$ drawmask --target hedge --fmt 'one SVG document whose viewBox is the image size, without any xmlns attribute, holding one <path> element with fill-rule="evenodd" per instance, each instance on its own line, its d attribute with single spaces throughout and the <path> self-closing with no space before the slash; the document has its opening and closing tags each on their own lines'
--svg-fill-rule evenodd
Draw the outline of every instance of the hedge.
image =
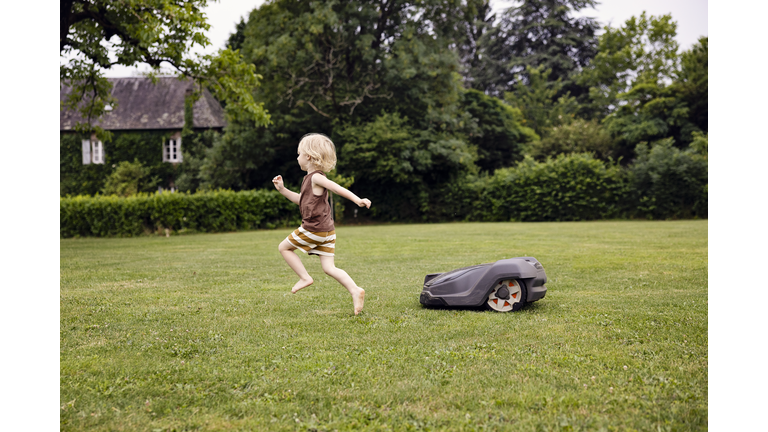
<svg viewBox="0 0 768 432">
<path fill-rule="evenodd" d="M 622 213 L 629 188 L 629 182 L 623 171 L 617 166 L 606 164 L 588 154 L 575 154 L 571 155 L 561 155 L 554 159 L 539 164 L 528 157 L 516 167 L 498 170 L 491 178 L 481 197 L 480 206 L 486 209 L 479 217 L 486 220 L 509 221 L 570 221 L 604 219 L 619 217 Z"/>
<path fill-rule="evenodd" d="M 637 157 L 629 168 L 632 180 L 633 200 L 637 203 L 635 216 L 651 219 L 708 217 L 708 161 L 706 155 L 690 148 L 683 150 L 674 147 L 671 138 L 656 143 L 651 147 L 641 142 L 636 148 Z"/>
<path fill-rule="evenodd" d="M 649 148 L 645 144 L 638 146 L 638 159 L 627 167 L 598 160 L 588 153 L 578 153 L 563 155 L 539 163 L 529 157 L 514 167 L 496 170 L 493 175 L 464 178 L 449 184 L 436 193 L 429 207 L 429 213 L 424 219 L 434 221 L 456 220 L 477 221 L 570 221 L 627 218 L 666 219 L 678 218 L 707 217 L 707 160 L 705 155 L 689 150 L 679 150 L 664 141 Z"/>
<path fill-rule="evenodd" d="M 219 232 L 298 225 L 301 220 L 298 207 L 274 190 L 240 191 L 219 190 L 210 192 L 199 192 L 194 194 L 165 192 L 148 194 L 144 193 L 128 197 L 108 196 L 83 196 L 60 198 L 60 237 L 91 236 L 135 236 L 147 233 L 168 230 L 178 232 Z"/>
</svg>

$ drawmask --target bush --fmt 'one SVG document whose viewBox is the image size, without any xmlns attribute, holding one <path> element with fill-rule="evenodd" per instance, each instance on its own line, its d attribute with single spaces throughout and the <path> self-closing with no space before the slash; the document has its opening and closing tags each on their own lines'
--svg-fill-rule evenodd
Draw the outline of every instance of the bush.
<svg viewBox="0 0 768 432">
<path fill-rule="evenodd" d="M 696 136 L 697 145 L 682 151 L 674 146 L 674 140 L 670 138 L 658 141 L 650 147 L 644 142 L 637 145 L 635 149 L 637 156 L 629 168 L 632 180 L 632 187 L 637 205 L 634 215 L 651 219 L 702 217 L 706 219 L 708 212 L 708 165 L 706 153 L 706 137 Z"/>
<path fill-rule="evenodd" d="M 617 165 L 604 163 L 589 154 L 577 153 L 569 155 L 560 155 L 554 159 L 548 159 L 544 162 L 537 162 L 528 157 L 516 167 L 498 170 L 489 179 L 478 204 L 469 216 L 471 220 L 516 221 L 570 221 L 614 218 L 623 216 L 627 207 L 627 199 L 630 195 L 628 179 L 623 170 Z"/>
<path fill-rule="evenodd" d="M 219 232 L 300 224 L 299 208 L 276 192 L 264 190 L 234 192 L 227 189 L 193 194 L 164 192 L 151 194 L 141 193 L 129 197 L 107 196 L 81 196 L 60 198 L 60 237 L 87 236 L 134 236 L 155 231 L 182 231 Z"/>
<path fill-rule="evenodd" d="M 160 180 L 158 177 L 145 181 L 149 173 L 149 169 L 145 167 L 137 158 L 133 163 L 127 161 L 123 161 L 119 163 L 114 171 L 107 177 L 105 185 L 101 192 L 107 195 L 130 196 L 142 191 L 149 192 L 155 189 Z"/>
<path fill-rule="evenodd" d="M 609 133 L 596 121 L 586 121 L 582 119 L 576 119 L 572 123 L 550 128 L 541 140 L 533 142 L 529 146 L 531 156 L 538 160 L 543 160 L 549 157 L 555 157 L 560 154 L 581 153 L 593 153 L 598 159 L 607 160 L 614 154 L 615 144 Z"/>
</svg>

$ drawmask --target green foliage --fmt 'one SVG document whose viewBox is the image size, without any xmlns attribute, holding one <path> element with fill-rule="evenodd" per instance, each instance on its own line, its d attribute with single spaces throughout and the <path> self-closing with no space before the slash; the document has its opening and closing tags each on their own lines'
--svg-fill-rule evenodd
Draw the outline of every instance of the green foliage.
<svg viewBox="0 0 768 432">
<path fill-rule="evenodd" d="M 477 148 L 478 156 L 476 163 L 481 170 L 487 172 L 492 172 L 496 169 L 510 166 L 522 159 L 525 146 L 538 138 L 531 128 L 522 125 L 526 123 L 520 110 L 512 107 L 498 99 L 487 95 L 477 90 L 466 90 L 462 96 L 462 110 L 469 114 L 476 123 L 476 128 L 469 133 L 469 142 Z"/>
<path fill-rule="evenodd" d="M 453 177 L 461 173 L 475 170 L 476 149 L 470 144 L 447 133 L 433 135 L 428 131 L 419 131 L 409 124 L 408 118 L 384 112 L 373 121 L 358 125 L 350 125 L 336 132 L 343 145 L 339 157 L 339 170 L 356 178 L 356 194 L 377 197 L 378 204 L 371 209 L 373 214 L 389 218 L 404 217 L 420 217 L 426 215 L 429 209 L 427 189 L 449 181 Z"/>
<path fill-rule="evenodd" d="M 498 170 L 489 180 L 489 184 L 482 193 L 479 209 L 473 219 L 504 221 L 514 220 L 521 221 L 567 221 L 605 219 L 623 216 L 629 193 L 628 179 L 620 167 L 615 165 L 607 165 L 588 154 L 561 155 L 539 163 L 528 157 L 515 167 Z"/>
<path fill-rule="evenodd" d="M 438 25 L 440 1 L 413 3 L 397 0 L 383 6 L 373 1 L 333 2 L 303 2 L 280 0 L 263 5 L 252 11 L 244 30 L 243 54 L 266 77 L 255 94 L 273 114 L 274 124 L 268 129 L 258 129 L 253 137 L 237 138 L 233 135 L 249 135 L 248 125 L 233 131 L 230 142 L 223 141 L 221 151 L 209 153 L 206 174 L 214 186 L 240 188 L 266 187 L 274 175 L 281 174 L 286 178 L 297 178 L 302 175 L 295 161 L 297 143 L 307 132 L 320 132 L 332 137 L 340 154 L 346 144 L 340 134 L 373 122 L 384 112 L 406 118 L 415 145 L 428 153 L 420 156 L 423 160 L 440 160 L 447 153 L 463 152 L 467 145 L 463 138 L 472 119 L 459 109 L 461 83 L 456 56 L 449 47 L 449 42 L 429 30 Z M 356 186 L 364 187 L 361 178 L 340 159 L 339 174 L 357 178 Z M 266 172 L 259 166 L 268 166 L 274 171 Z"/>
<path fill-rule="evenodd" d="M 528 84 L 516 86 L 514 92 L 505 92 L 506 102 L 519 109 L 525 118 L 525 124 L 534 130 L 537 134 L 542 135 L 550 128 L 569 123 L 578 111 L 578 105 L 575 98 L 571 97 L 568 92 L 558 97 L 564 85 L 560 79 L 553 81 L 549 79 L 552 70 L 542 70 L 543 66 L 535 68 L 528 67 Z"/>
<path fill-rule="evenodd" d="M 203 130 L 205 131 L 187 132 L 182 132 L 182 143 L 183 163 L 179 164 L 175 168 L 175 186 L 179 191 L 194 192 L 200 189 L 204 189 L 201 174 L 201 169 L 206 152 L 220 141 L 222 134 L 215 130 Z"/>
<path fill-rule="evenodd" d="M 681 55 L 677 54 L 678 44 L 674 39 L 677 25 L 668 14 L 658 17 L 646 17 L 644 12 L 639 18 L 632 17 L 621 27 L 615 29 L 608 27 L 600 39 L 600 51 L 589 68 L 582 75 L 582 81 L 590 85 L 591 105 L 583 108 L 599 117 L 607 115 L 605 119 L 606 128 L 616 140 L 619 147 L 618 154 L 629 160 L 636 145 L 643 141 L 650 142 L 672 137 L 681 147 L 691 142 L 693 132 L 707 130 L 707 99 L 708 95 L 707 78 L 707 38 L 703 38 L 690 50 Z"/>
<path fill-rule="evenodd" d="M 263 5 L 252 12 L 247 23 L 242 51 L 247 59 L 255 64 L 269 79 L 257 92 L 272 107 L 299 120 L 310 114 L 321 118 L 343 120 L 362 115 L 372 117 L 379 114 L 381 110 L 394 105 L 403 110 L 402 114 L 416 121 L 456 99 L 458 87 L 452 74 L 457 70 L 456 58 L 448 47 L 448 42 L 429 32 L 434 23 L 432 19 L 444 2 L 432 0 L 415 4 L 401 0 L 393 1 L 384 6 L 373 0 L 342 2 L 299 2 L 291 0 L 279 0 Z"/>
<path fill-rule="evenodd" d="M 384 112 L 372 122 L 357 126 L 348 126 L 336 133 L 344 144 L 339 157 L 339 168 L 358 178 L 364 177 L 373 182 L 388 181 L 396 183 L 411 183 L 418 182 L 418 174 L 429 171 L 432 165 L 431 155 L 424 145 L 420 145 L 412 127 L 407 124 L 408 119 L 396 113 L 392 114 Z"/>
<path fill-rule="evenodd" d="M 269 164 L 273 159 L 276 149 L 270 146 L 273 135 L 271 129 L 260 128 L 251 121 L 239 121 L 235 120 L 228 124 L 223 135 L 212 141 L 211 145 L 206 147 L 193 162 L 198 167 L 196 182 L 197 188 L 204 189 L 231 188 L 238 190 L 270 186 L 269 180 L 277 174 L 265 168 L 275 169 Z"/>
<path fill-rule="evenodd" d="M 174 184 L 182 192 L 271 188 L 270 179 L 279 173 L 289 182 L 303 177 L 295 158 L 298 141 L 307 132 L 323 132 L 335 141 L 339 160 L 336 178 L 375 203 L 369 214 L 379 220 L 568 220 L 636 216 L 657 218 L 702 215 L 700 198 L 695 205 L 683 200 L 675 211 L 646 200 L 638 214 L 628 210 L 649 188 L 647 180 L 632 183 L 639 191 L 627 192 L 629 171 L 614 166 L 611 157 L 630 164 L 637 143 L 671 139 L 685 154 L 707 162 L 708 39 L 703 37 L 691 50 L 677 55 L 676 24 L 669 15 L 635 17 L 595 38 L 596 23 L 590 18 L 573 18 L 573 13 L 596 5 L 593 0 L 523 0 L 495 18 L 487 0 L 466 0 L 309 2 L 277 0 L 261 5 L 237 25 L 226 49 L 213 56 L 190 58 L 179 41 L 207 44 L 192 37 L 207 27 L 199 7 L 207 2 L 195 0 L 171 18 L 177 5 L 160 0 L 102 4 L 103 0 L 62 4 L 62 53 L 74 50 L 73 39 L 81 37 L 83 50 L 104 38 L 103 30 L 89 18 L 70 23 L 66 20 L 87 9 L 91 17 L 103 15 L 107 24 L 138 7 L 141 13 L 123 20 L 144 46 L 131 48 L 118 32 L 114 40 L 128 51 L 118 61 L 145 61 L 154 55 L 166 55 L 170 64 L 208 88 L 224 105 L 229 122 L 224 134 L 191 131 L 193 96 L 186 101 L 182 164 L 162 164 L 160 157 L 165 132 L 115 133 L 113 141 L 105 143 L 106 164 L 82 166 L 79 137 L 71 134 L 61 135 L 61 195 L 119 191 L 105 183 L 120 161 L 138 160 L 164 188 Z M 100 104 L 112 103 L 101 77 L 100 48 L 92 46 L 92 55 L 62 66 L 62 77 L 81 82 L 69 104 L 86 95 L 87 85 L 97 89 L 87 119 L 98 119 Z M 634 169 L 638 172 L 667 172 L 679 161 L 689 171 L 687 155 L 663 169 L 650 156 L 652 149 Z M 516 182 L 542 192 L 525 197 L 504 189 Z M 512 213 L 512 199 L 521 201 L 529 213 Z M 344 199 L 335 203 L 337 220 L 341 220 Z M 181 27 L 178 40 L 168 40 L 176 25 Z M 535 199 L 544 203 L 544 212 L 536 216 Z M 517 167 L 524 154 L 533 157 Z M 556 201 L 567 203 L 558 211 Z M 605 205 L 593 204 L 602 196 Z"/>
<path fill-rule="evenodd" d="M 193 194 L 164 192 L 151 194 L 141 193 L 127 197 L 109 196 L 74 196 L 60 199 L 60 237 L 87 236 L 134 236 L 154 232 L 220 232 L 263 227 L 272 228 L 278 225 L 296 225 L 300 223 L 299 208 L 275 191 L 248 191 L 238 192 L 219 190 Z"/>
<path fill-rule="evenodd" d="M 678 97 L 684 100 L 689 110 L 688 121 L 703 132 L 708 131 L 708 37 L 701 37 L 691 49 L 682 53 L 680 57 L 681 67 L 674 84 L 677 88 Z"/>
<path fill-rule="evenodd" d="M 707 158 L 708 154 L 708 134 L 699 132 L 692 132 L 693 139 L 689 146 L 693 152 L 701 155 Z"/>
<path fill-rule="evenodd" d="M 227 41 L 227 47 L 233 51 L 237 51 L 241 49 L 245 39 L 245 35 L 244 33 L 246 25 L 245 19 L 241 17 L 240 21 L 236 25 L 234 33 L 231 33 Z"/>
<path fill-rule="evenodd" d="M 581 119 L 576 119 L 569 124 L 554 127 L 546 131 L 545 137 L 538 141 L 532 142 L 529 146 L 529 153 L 534 159 L 541 160 L 561 154 L 580 153 L 590 153 L 602 160 L 606 161 L 614 155 L 615 147 L 615 142 L 608 132 L 596 120 L 589 121 Z"/>
<path fill-rule="evenodd" d="M 343 221 L 344 217 L 344 210 L 347 200 L 329 191 L 330 196 L 333 200 L 334 218 L 335 223 L 339 223 Z M 327 178 L 335 182 L 346 189 L 350 189 L 354 183 L 355 180 L 353 176 L 341 176 L 335 169 L 327 174 Z"/>
<path fill-rule="evenodd" d="M 201 59 L 202 66 L 200 75 L 195 77 L 203 82 L 217 100 L 224 102 L 225 112 L 229 121 L 252 122 L 259 126 L 266 126 L 271 123 L 270 116 L 264 108 L 264 102 L 257 103 L 253 97 L 253 93 L 258 86 L 262 76 L 255 73 L 255 66 L 245 62 L 239 51 L 233 51 L 229 49 L 218 50 L 217 55 L 206 55 Z"/>
<path fill-rule="evenodd" d="M 229 105 L 228 114 L 239 117 L 245 116 L 262 125 L 268 124 L 269 117 L 261 105 L 254 101 L 252 93 L 258 82 L 253 65 L 245 64 L 239 54 L 228 49 L 220 50 L 216 55 L 192 56 L 189 48 L 195 45 L 205 47 L 211 43 L 203 33 L 210 28 L 202 11 L 208 4 L 208 0 L 192 0 L 181 3 L 169 0 L 133 0 L 129 2 L 116 2 L 108 0 L 88 0 L 78 1 L 66 0 L 60 4 L 60 55 L 71 58 L 60 66 L 60 81 L 72 87 L 72 92 L 63 104 L 62 109 L 79 110 L 84 121 L 75 126 L 78 132 L 89 133 L 94 130 L 105 142 L 110 135 L 92 123 L 105 113 L 105 105 L 116 106 L 117 101 L 110 95 L 111 85 L 104 76 L 104 71 L 114 65 L 131 66 L 140 63 L 148 64 L 152 69 L 152 76 L 159 72 L 162 65 L 167 64 L 183 75 L 194 79 L 209 88 L 215 96 Z M 113 62 L 109 56 L 110 46 L 116 58 Z"/>
<path fill-rule="evenodd" d="M 478 39 L 477 50 L 482 66 L 473 69 L 483 71 L 472 77 L 472 88 L 483 90 L 499 96 L 513 89 L 509 87 L 510 82 L 515 87 L 528 84 L 530 70 L 534 69 L 551 70 L 551 81 L 562 81 L 564 87 L 558 97 L 570 92 L 575 97 L 587 90 L 572 80 L 577 72 L 588 64 L 596 52 L 595 34 L 599 24 L 591 17 L 574 18 L 573 13 L 596 6 L 597 2 L 593 0 L 523 0 L 502 12 L 495 26 L 485 32 L 482 38 Z"/>
<path fill-rule="evenodd" d="M 171 137 L 171 131 L 116 131 L 112 141 L 104 143 L 105 163 L 83 165 L 81 142 L 84 136 L 78 134 L 64 133 L 60 135 L 60 195 L 94 195 L 102 191 L 109 176 L 114 172 L 119 162 L 138 160 L 149 172 L 146 178 L 151 179 L 155 188 L 159 186 L 168 189 L 173 181 L 180 190 L 195 191 L 199 183 L 196 164 L 206 149 L 210 147 L 221 133 L 209 129 L 205 131 L 182 134 L 184 162 L 180 164 L 162 163 L 163 143 Z M 138 191 L 150 192 L 150 183 L 145 183 Z"/>
<path fill-rule="evenodd" d="M 492 176 L 467 171 L 438 185 L 395 188 L 381 188 L 372 212 L 378 207 L 381 219 L 438 221 L 447 220 L 503 221 L 562 221 L 633 217 L 654 218 L 707 217 L 707 179 L 706 136 L 698 134 L 695 147 L 682 152 L 673 146 L 671 140 L 662 141 L 649 148 L 644 143 L 638 146 L 638 158 L 628 169 L 598 160 L 588 153 L 562 154 L 539 163 L 528 157 L 513 168 L 498 169 Z M 124 198 L 109 196 L 61 198 L 61 237 L 136 235 L 166 228 L 170 230 L 223 231 L 273 226 L 277 223 L 299 224 L 298 209 L 275 191 L 220 191 L 192 194 L 176 193 L 139 194 Z M 348 188 L 358 184 L 354 178 L 333 173 L 328 177 Z M 334 201 L 337 221 L 341 221 L 342 199 Z M 363 160 L 375 169 L 379 159 Z M 395 122 L 396 115 L 387 119 Z M 383 137 L 391 138 L 391 132 Z"/>
<path fill-rule="evenodd" d="M 675 71 L 675 80 L 668 84 L 662 82 L 642 81 L 634 84 L 629 91 L 618 96 L 622 104 L 617 111 L 606 118 L 606 126 L 625 149 L 630 149 L 638 143 L 644 141 L 650 142 L 670 137 L 683 148 L 699 133 L 708 131 L 708 71 L 707 66 L 708 38 L 702 38 L 692 48 L 681 55 L 682 67 Z"/>
<path fill-rule="evenodd" d="M 581 85 L 588 86 L 591 102 L 583 108 L 586 113 L 602 118 L 620 107 L 619 95 L 628 91 L 637 84 L 661 85 L 674 79 L 679 63 L 677 51 L 679 46 L 675 39 L 677 24 L 669 14 L 660 16 L 647 16 L 644 11 L 639 17 L 630 17 L 622 26 L 615 28 L 608 26 L 604 27 L 604 33 L 599 36 L 598 51 L 588 67 L 584 69 L 578 80 Z"/>
<path fill-rule="evenodd" d="M 493 41 L 494 21 L 496 17 L 488 0 L 468 0 L 460 4 L 459 9 L 455 15 L 445 14 L 454 20 L 455 35 L 453 38 L 459 58 L 465 88 L 483 91 L 490 90 L 491 84 L 496 82 L 500 74 L 505 72 L 506 66 L 498 59 L 490 55 L 492 51 L 487 49 L 488 43 Z"/>
<path fill-rule="evenodd" d="M 699 130 L 689 120 L 689 108 L 683 99 L 679 97 L 677 86 L 649 82 L 636 84 L 629 92 L 620 95 L 620 99 L 625 103 L 605 120 L 606 129 L 616 138 L 618 145 L 623 149 L 622 156 L 629 156 L 629 152 L 633 146 L 642 141 L 654 141 L 668 137 L 672 137 L 684 144 L 690 143 L 692 132 Z"/>
<path fill-rule="evenodd" d="M 649 146 L 645 143 L 640 143 L 635 150 L 637 157 L 630 167 L 633 190 L 637 204 L 636 215 L 650 219 L 708 217 L 708 164 L 706 154 L 700 152 L 702 148 L 706 149 L 706 138 L 698 134 L 696 146 L 682 151 L 676 148 L 671 138 L 658 141 Z"/>
<path fill-rule="evenodd" d="M 108 195 L 128 196 L 134 195 L 140 191 L 149 192 L 154 190 L 159 182 L 159 178 L 156 177 L 147 181 L 144 180 L 149 174 L 150 170 L 144 166 L 137 158 L 133 162 L 123 161 L 117 164 L 116 168 L 109 176 L 102 191 L 103 194 Z"/>
</svg>

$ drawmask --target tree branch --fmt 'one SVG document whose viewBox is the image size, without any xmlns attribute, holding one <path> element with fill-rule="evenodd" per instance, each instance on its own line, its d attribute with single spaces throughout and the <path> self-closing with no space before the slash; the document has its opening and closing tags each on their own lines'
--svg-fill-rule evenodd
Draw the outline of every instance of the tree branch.
<svg viewBox="0 0 768 432">
<path fill-rule="evenodd" d="M 295 103 L 298 105 L 302 103 L 306 103 L 307 104 L 311 107 L 318 113 L 328 118 L 332 118 L 329 115 L 323 112 L 316 107 L 309 101 L 300 100 Z"/>
</svg>

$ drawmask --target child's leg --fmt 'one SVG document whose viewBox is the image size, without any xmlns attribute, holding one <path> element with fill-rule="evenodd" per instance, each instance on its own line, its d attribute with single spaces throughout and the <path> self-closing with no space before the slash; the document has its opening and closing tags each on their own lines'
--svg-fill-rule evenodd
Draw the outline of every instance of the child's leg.
<svg viewBox="0 0 768 432">
<path fill-rule="evenodd" d="M 350 276 L 343 270 L 336 267 L 334 261 L 334 256 L 328 256 L 320 255 L 321 264 L 324 272 L 335 279 L 347 289 L 353 298 L 354 312 L 356 316 L 363 308 L 365 291 L 361 288 L 357 286 Z"/>
<path fill-rule="evenodd" d="M 292 270 L 298 275 L 300 279 L 294 286 L 290 292 L 295 293 L 301 289 L 310 285 L 313 283 L 313 278 L 309 275 L 300 259 L 293 250 L 297 249 L 287 241 L 289 240 L 283 240 L 279 245 L 278 249 L 281 254 Z"/>
</svg>

